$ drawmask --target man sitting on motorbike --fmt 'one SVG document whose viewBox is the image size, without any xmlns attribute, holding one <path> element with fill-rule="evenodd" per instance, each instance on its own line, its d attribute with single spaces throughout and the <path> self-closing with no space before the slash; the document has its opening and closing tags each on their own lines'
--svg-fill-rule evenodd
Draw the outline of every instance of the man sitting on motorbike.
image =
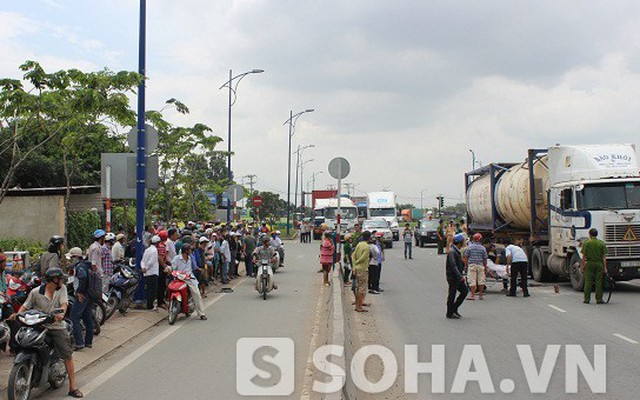
<svg viewBox="0 0 640 400">
<path fill-rule="evenodd" d="M 272 235 L 271 241 L 270 242 L 270 246 L 272 247 L 278 252 L 279 258 L 280 267 L 283 267 L 285 253 L 284 255 L 284 244 L 281 238 L 280 237 L 280 231 L 275 231 Z"/>
<path fill-rule="evenodd" d="M 275 250 L 270 244 L 271 239 L 267 235 L 263 235 L 262 240 L 263 246 L 255 248 L 253 255 L 254 265 L 260 266 L 262 260 L 267 260 L 271 264 L 272 268 L 270 272 L 270 279 L 273 283 L 273 289 L 278 289 L 273 278 L 273 268 L 278 261 L 278 256 Z M 260 279 L 260 276 L 257 272 L 256 279 Z"/>
<path fill-rule="evenodd" d="M 62 309 L 61 313 L 54 314 L 54 322 L 46 326 L 48 333 L 52 340 L 54 348 L 57 353 L 64 361 L 69 380 L 69 390 L 68 395 L 77 398 L 82 398 L 83 394 L 76 386 L 75 371 L 69 333 L 63 321 L 68 303 L 67 289 L 64 284 L 65 276 L 60 268 L 54 267 L 48 269 L 45 273 L 46 284 L 37 289 L 32 290 L 18 312 L 21 313 L 33 308 L 45 312 L 50 313 L 55 309 Z M 10 319 L 15 319 L 17 313 L 10 316 Z"/>
<path fill-rule="evenodd" d="M 187 280 L 186 283 L 194 300 L 195 305 L 195 309 L 201 320 L 208 320 L 204 312 L 204 307 L 201 295 L 198 287 L 198 283 L 195 277 L 192 265 L 191 255 L 192 249 L 189 243 L 185 243 L 181 247 L 179 254 L 175 256 L 171 263 L 171 265 L 166 267 L 165 271 L 169 274 L 173 271 L 179 271 L 187 274 L 191 276 L 191 279 Z"/>
</svg>

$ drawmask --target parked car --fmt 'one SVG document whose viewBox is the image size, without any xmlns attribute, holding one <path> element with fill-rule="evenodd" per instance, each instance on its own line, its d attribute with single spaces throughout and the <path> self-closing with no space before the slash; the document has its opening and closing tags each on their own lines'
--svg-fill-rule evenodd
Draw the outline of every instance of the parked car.
<svg viewBox="0 0 640 400">
<path fill-rule="evenodd" d="M 416 246 L 421 247 L 428 243 L 437 244 L 438 239 L 437 236 L 437 231 L 440 221 L 436 220 L 423 219 L 419 221 L 419 225 L 416 231 L 415 236 Z"/>
<path fill-rule="evenodd" d="M 375 218 L 367 220 L 363 221 L 362 230 L 365 231 L 365 230 L 372 231 L 376 231 L 383 234 L 382 239 L 383 244 L 388 248 L 392 248 L 393 244 L 393 234 L 390 228 L 389 222 L 381 218 Z"/>
</svg>

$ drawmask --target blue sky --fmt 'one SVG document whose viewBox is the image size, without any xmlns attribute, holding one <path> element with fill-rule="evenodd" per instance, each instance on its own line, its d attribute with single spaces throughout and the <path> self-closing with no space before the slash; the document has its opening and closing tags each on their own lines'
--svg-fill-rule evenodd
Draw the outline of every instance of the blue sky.
<svg viewBox="0 0 640 400">
<path fill-rule="evenodd" d="M 232 69 L 237 73 L 260 67 L 267 72 L 243 79 L 233 111 L 233 163 L 236 176 L 257 174 L 257 187 L 282 193 L 286 190 L 287 136 L 283 123 L 291 110 L 317 109 L 299 120 L 292 146 L 314 144 L 304 158 L 313 158 L 304 175 L 318 172 L 317 189 L 333 183 L 326 169 L 334 156 L 346 157 L 353 165 L 347 181 L 359 184 L 356 191 L 395 190 L 403 201 L 418 204 L 422 189 L 428 206 L 435 205 L 435 195 L 441 193 L 454 203 L 463 191 L 463 175 L 471 164 L 470 147 L 481 162 L 523 160 L 527 148 L 564 143 L 638 142 L 640 120 L 637 108 L 640 88 L 640 2 L 618 0 L 605 2 L 562 1 L 338 0 L 190 0 L 186 1 L 148 0 L 148 108 L 159 108 L 166 99 L 176 97 L 191 107 L 190 116 L 167 115 L 177 125 L 205 122 L 221 137 L 226 138 L 227 114 L 226 93 L 218 90 Z M 0 0 L 0 76 L 19 77 L 18 64 L 30 58 L 41 62 L 48 71 L 63 68 L 136 70 L 138 45 L 138 1 Z"/>
</svg>

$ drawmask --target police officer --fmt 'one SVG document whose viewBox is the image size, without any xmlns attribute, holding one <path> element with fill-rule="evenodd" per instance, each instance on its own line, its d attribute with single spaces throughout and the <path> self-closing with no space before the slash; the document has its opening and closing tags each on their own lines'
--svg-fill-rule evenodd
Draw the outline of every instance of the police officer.
<svg viewBox="0 0 640 400">
<path fill-rule="evenodd" d="M 593 283 L 595 278 L 595 292 L 596 302 L 600 304 L 604 303 L 603 298 L 603 280 L 604 276 L 607 272 L 607 262 L 606 258 L 607 250 L 605 243 L 597 238 L 598 234 L 597 229 L 593 228 L 589 232 L 590 238 L 584 242 L 582 249 L 582 260 L 580 268 L 584 276 L 584 303 L 587 304 L 590 302 Z"/>
</svg>

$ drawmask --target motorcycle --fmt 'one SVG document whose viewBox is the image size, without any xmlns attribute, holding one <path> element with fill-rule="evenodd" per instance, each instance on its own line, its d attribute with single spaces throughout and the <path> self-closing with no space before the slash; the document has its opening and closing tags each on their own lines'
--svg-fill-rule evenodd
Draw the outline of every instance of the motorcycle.
<svg viewBox="0 0 640 400">
<path fill-rule="evenodd" d="M 186 282 L 192 278 L 192 275 L 179 271 L 173 271 L 171 275 L 173 279 L 169 284 L 167 290 L 168 312 L 168 321 L 170 325 L 174 324 L 177 318 L 178 314 L 182 313 L 186 315 L 187 318 L 192 314 L 195 309 L 195 303 L 191 295 L 190 291 Z"/>
<path fill-rule="evenodd" d="M 109 291 L 106 295 L 105 306 L 107 320 L 115 313 L 116 309 L 124 316 L 131 305 L 133 301 L 133 296 L 138 285 L 139 279 L 133 268 L 123 263 L 116 265 L 115 271 L 110 280 L 109 287 Z"/>
<path fill-rule="evenodd" d="M 30 291 L 40 286 L 41 280 L 37 275 L 27 270 L 26 270 L 20 274 L 11 275 L 7 275 L 7 297 L 15 312 L 18 312 L 21 306 L 26 299 Z"/>
<path fill-rule="evenodd" d="M 54 349 L 52 341 L 47 339 L 48 329 L 43 325 L 54 322 L 54 314 L 63 313 L 62 309 L 57 309 L 51 314 L 36 310 L 31 310 L 18 314 L 17 318 L 22 326 L 17 332 L 15 337 L 18 347 L 17 352 L 9 378 L 7 391 L 9 400 L 28 400 L 31 395 L 31 390 L 47 382 L 55 389 L 60 388 L 67 378 L 67 374 L 64 361 L 60 359 Z M 68 323 L 66 329 L 71 330 Z"/>
<path fill-rule="evenodd" d="M 0 292 L 0 350 L 6 351 L 7 346 L 10 338 L 10 328 L 5 320 L 14 312 L 13 307 L 8 298 L 4 293 Z"/>
<path fill-rule="evenodd" d="M 270 260 L 260 260 L 260 266 L 257 274 L 256 275 L 256 282 L 255 287 L 259 294 L 261 294 L 264 301 L 267 297 L 267 293 L 273 291 L 273 272 Z"/>
</svg>

